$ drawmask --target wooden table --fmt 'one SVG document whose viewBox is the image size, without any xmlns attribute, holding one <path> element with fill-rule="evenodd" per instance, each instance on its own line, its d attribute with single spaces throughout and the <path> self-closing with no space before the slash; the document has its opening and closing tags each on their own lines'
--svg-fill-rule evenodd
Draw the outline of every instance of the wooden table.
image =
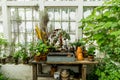
<svg viewBox="0 0 120 80">
<path fill-rule="evenodd" d="M 49 65 L 53 64 L 58 65 L 73 65 L 71 66 L 75 65 L 79 65 L 78 66 L 82 65 L 82 70 L 81 68 L 82 72 L 82 80 L 86 80 L 86 73 L 87 65 L 92 64 L 98 64 L 98 61 L 94 61 L 82 60 L 84 61 L 79 61 L 69 62 L 37 62 L 33 61 L 31 62 L 33 67 L 33 80 L 37 80 L 37 77 L 41 77 L 39 76 L 43 77 L 47 77 L 45 76 L 47 75 L 43 74 L 38 74 L 38 69 L 39 69 L 41 73 L 42 73 L 42 64 L 44 63 L 45 64 L 49 64 Z M 38 67 L 38 66 L 39 66 L 40 67 Z"/>
</svg>

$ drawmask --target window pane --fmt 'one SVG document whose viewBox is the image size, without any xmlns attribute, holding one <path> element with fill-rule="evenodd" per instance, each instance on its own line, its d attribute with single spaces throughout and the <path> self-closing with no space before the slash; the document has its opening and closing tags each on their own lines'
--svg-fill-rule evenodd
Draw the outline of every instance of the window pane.
<svg viewBox="0 0 120 80">
<path fill-rule="evenodd" d="M 70 38 L 71 38 L 70 42 L 75 42 L 75 35 L 72 35 L 71 33 Z"/>
<path fill-rule="evenodd" d="M 26 22 L 26 28 L 28 33 L 32 33 L 33 27 L 32 26 L 32 22 Z"/>
<path fill-rule="evenodd" d="M 54 9 L 55 16 L 55 20 L 59 20 L 60 21 L 61 20 L 61 16 L 60 11 L 59 9 Z"/>
<path fill-rule="evenodd" d="M 39 20 L 39 12 L 35 10 L 33 10 L 33 20 Z"/>
<path fill-rule="evenodd" d="M 25 32 L 25 22 L 22 22 L 19 27 L 20 28 L 20 32 Z"/>
<path fill-rule="evenodd" d="M 25 43 L 25 34 L 23 33 L 22 32 L 19 36 L 19 42 L 21 43 Z"/>
<path fill-rule="evenodd" d="M 70 32 L 75 32 L 76 28 L 76 26 L 75 22 L 71 22 L 70 24 L 71 28 L 70 26 Z"/>
<path fill-rule="evenodd" d="M 75 20 L 75 14 L 76 16 L 75 12 L 75 9 L 70 9 L 70 20 Z"/>
<path fill-rule="evenodd" d="M 32 39 L 32 34 L 28 34 L 27 37 L 27 42 L 31 42 L 33 38 Z"/>
<path fill-rule="evenodd" d="M 26 20 L 32 20 L 32 9 L 26 9 Z"/>
<path fill-rule="evenodd" d="M 60 22 L 55 22 L 55 29 L 61 29 L 61 25 Z"/>
<path fill-rule="evenodd" d="M 69 29 L 68 22 L 62 22 L 62 26 L 63 30 L 66 30 L 64 31 L 69 32 Z"/>
<path fill-rule="evenodd" d="M 83 9 L 84 13 L 83 17 L 85 18 L 89 16 L 94 8 L 95 7 L 85 7 L 83 8 L 84 10 Z"/>
<path fill-rule="evenodd" d="M 12 20 L 14 20 L 15 10 L 15 8 L 11 8 L 10 10 L 10 14 L 12 15 L 10 15 Z"/>
<path fill-rule="evenodd" d="M 62 20 L 69 20 L 68 13 L 68 9 L 66 8 L 67 9 L 62 9 Z M 63 16 L 64 16 L 64 17 L 63 18 Z"/>
<path fill-rule="evenodd" d="M 54 18 L 53 10 L 55 9 L 48 9 L 49 20 L 53 20 Z"/>
<path fill-rule="evenodd" d="M 24 8 L 20 8 L 19 10 L 18 8 L 19 13 L 19 17 L 20 16 L 22 20 L 25 20 L 25 12 Z"/>
</svg>

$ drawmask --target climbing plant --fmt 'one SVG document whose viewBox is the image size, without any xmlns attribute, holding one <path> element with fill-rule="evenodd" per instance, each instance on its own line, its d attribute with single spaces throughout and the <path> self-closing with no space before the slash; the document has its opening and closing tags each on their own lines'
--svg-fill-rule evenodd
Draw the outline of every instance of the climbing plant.
<svg viewBox="0 0 120 80">
<path fill-rule="evenodd" d="M 81 20 L 82 24 L 82 25 L 79 27 L 83 29 L 83 34 L 85 35 L 85 39 L 87 43 L 90 43 L 92 40 L 92 42 L 96 42 L 98 48 L 100 52 L 104 53 L 105 55 L 106 53 L 105 59 L 102 59 L 102 61 L 100 65 L 98 66 L 96 74 L 99 76 L 99 80 L 120 80 L 120 77 L 116 76 L 119 74 L 120 74 L 120 68 L 118 68 L 117 64 L 120 64 L 119 61 L 120 63 L 120 0 L 111 0 L 107 2 L 106 2 L 101 6 L 94 9 L 91 15 L 86 18 L 85 18 Z M 114 71 L 112 74 L 111 71 Z M 98 13 L 99 11 L 99 15 Z M 106 77 L 107 76 L 109 77 Z"/>
</svg>

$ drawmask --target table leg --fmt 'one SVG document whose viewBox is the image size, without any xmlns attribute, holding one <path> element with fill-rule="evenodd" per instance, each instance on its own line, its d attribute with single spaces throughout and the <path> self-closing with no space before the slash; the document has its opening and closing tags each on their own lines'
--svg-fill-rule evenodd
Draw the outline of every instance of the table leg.
<svg viewBox="0 0 120 80">
<path fill-rule="evenodd" d="M 83 64 L 82 67 L 82 80 L 86 80 L 86 71 L 87 65 Z"/>
<path fill-rule="evenodd" d="M 42 64 L 38 64 L 38 73 L 42 74 Z"/>
<path fill-rule="evenodd" d="M 37 80 L 37 64 L 33 64 L 32 67 L 33 65 L 33 80 Z"/>
</svg>

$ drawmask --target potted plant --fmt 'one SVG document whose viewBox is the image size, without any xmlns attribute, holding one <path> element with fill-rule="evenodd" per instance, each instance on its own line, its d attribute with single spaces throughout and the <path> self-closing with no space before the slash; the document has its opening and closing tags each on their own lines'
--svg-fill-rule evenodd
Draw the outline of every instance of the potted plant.
<svg viewBox="0 0 120 80">
<path fill-rule="evenodd" d="M 6 59 L 7 57 L 4 53 L 3 56 L 1 57 L 1 61 L 4 65 L 6 63 Z"/>
<path fill-rule="evenodd" d="M 35 60 L 38 61 L 42 60 L 46 60 L 46 57 L 48 52 L 49 46 L 46 45 L 48 44 L 46 44 L 41 40 L 39 40 L 36 46 L 36 47 L 35 51 L 36 49 L 36 53 L 34 57 Z M 39 58 L 39 59 L 38 60 L 38 58 Z"/>
<path fill-rule="evenodd" d="M 79 60 L 83 60 L 84 59 L 83 48 L 85 44 L 84 40 L 82 39 L 79 40 L 72 43 L 70 44 L 76 48 L 73 50 L 77 51 L 75 52 L 76 58 Z M 78 59 L 78 58 L 79 58 L 80 59 Z"/>
<path fill-rule="evenodd" d="M 76 51 L 78 47 L 82 47 L 81 48 L 85 45 L 84 39 L 80 39 L 72 43 L 70 43 L 72 47 L 73 46 L 74 46 Z"/>
<path fill-rule="evenodd" d="M 29 58 L 27 54 L 28 53 L 24 53 L 20 54 L 20 56 L 22 60 L 23 64 L 28 64 L 29 62 Z"/>
<path fill-rule="evenodd" d="M 30 59 L 33 59 L 34 55 L 35 57 L 36 51 L 36 46 L 34 42 L 30 42 L 28 46 L 29 53 L 30 55 Z"/>
<path fill-rule="evenodd" d="M 15 59 L 15 64 L 18 64 L 19 60 L 20 54 L 21 53 L 19 49 L 18 51 L 16 51 L 13 55 L 14 61 Z"/>
<path fill-rule="evenodd" d="M 3 52 L 6 53 L 6 49 L 8 45 L 8 43 L 6 39 L 5 40 L 1 34 L 0 35 L 0 55 L 2 55 L 1 58 L 1 62 L 4 63 L 6 62 L 6 58 L 7 58 L 5 54 L 3 54 Z"/>
<path fill-rule="evenodd" d="M 94 59 L 95 50 L 95 46 L 90 46 L 87 51 L 88 55 L 88 59 L 89 61 L 93 61 Z"/>
</svg>

